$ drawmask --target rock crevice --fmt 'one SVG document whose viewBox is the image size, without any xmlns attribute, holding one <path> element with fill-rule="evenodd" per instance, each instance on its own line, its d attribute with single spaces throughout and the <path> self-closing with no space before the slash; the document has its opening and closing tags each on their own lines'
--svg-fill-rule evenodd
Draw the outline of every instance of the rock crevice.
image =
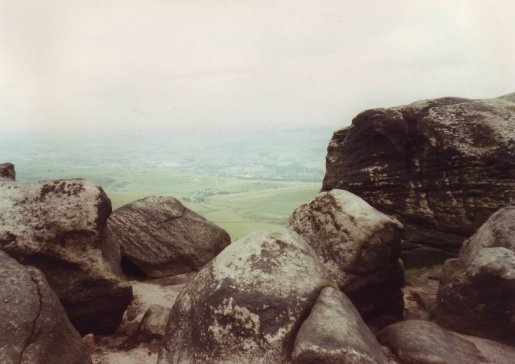
<svg viewBox="0 0 515 364">
<path fill-rule="evenodd" d="M 28 337 L 26 342 L 23 347 L 21 351 L 19 363 L 22 364 L 23 360 L 24 354 L 27 348 L 34 342 L 34 338 L 36 334 L 36 330 L 37 324 L 41 314 L 43 304 L 41 294 L 40 288 L 38 282 L 31 276 L 30 278 L 36 287 L 37 293 L 37 297 L 39 302 L 39 306 L 38 306 L 36 315 L 33 321 L 32 322 L 32 326 L 30 334 Z"/>
</svg>

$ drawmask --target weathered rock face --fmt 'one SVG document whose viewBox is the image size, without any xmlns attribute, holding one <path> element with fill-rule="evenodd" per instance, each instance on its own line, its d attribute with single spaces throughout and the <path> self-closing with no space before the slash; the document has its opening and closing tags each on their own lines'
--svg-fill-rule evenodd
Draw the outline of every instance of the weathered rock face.
<svg viewBox="0 0 515 364">
<path fill-rule="evenodd" d="M 289 221 L 289 227 L 304 237 L 320 257 L 332 280 L 351 298 L 366 321 L 381 315 L 387 315 L 398 319 L 402 318 L 403 305 L 403 297 L 401 289 L 403 282 L 402 270 L 399 264 L 402 225 L 396 220 L 378 211 L 358 196 L 346 191 L 336 189 L 321 193 L 310 202 L 301 206 L 294 211 Z"/>
<path fill-rule="evenodd" d="M 511 364 L 515 363 L 515 347 L 502 344 L 497 342 L 482 338 L 473 336 L 463 335 L 458 335 L 466 340 L 474 344 L 481 353 L 481 355 L 487 359 L 487 363 L 492 364 Z"/>
<path fill-rule="evenodd" d="M 379 364 L 388 362 L 378 342 L 370 330 L 363 321 L 352 303 L 343 293 L 331 287 L 326 287 L 321 292 L 309 316 L 303 323 L 297 335 L 292 355 L 293 363 L 300 364 L 309 364 L 313 363 L 322 364 L 340 363 L 353 364 Z"/>
<path fill-rule="evenodd" d="M 15 169 L 13 164 L 9 163 L 3 163 L 5 164 L 0 164 L 0 181 L 14 181 L 15 179 Z"/>
<path fill-rule="evenodd" d="M 104 191 L 92 182 L 83 180 L 62 180 L 53 182 L 37 183 L 11 182 L 7 181 L 0 182 L 0 248 L 21 263 L 36 266 L 44 273 L 50 285 L 60 299 L 71 321 L 82 334 L 93 333 L 112 333 L 119 324 L 125 309 L 132 299 L 132 288 L 120 280 L 119 252 L 117 247 L 108 243 L 105 238 L 106 221 L 111 211 L 111 204 Z"/>
<path fill-rule="evenodd" d="M 328 147 L 327 168 L 323 186 L 324 192 L 336 188 L 348 190 L 360 196 L 380 211 L 397 216 L 404 226 L 406 242 L 403 247 L 403 255 L 408 266 L 429 265 L 456 255 L 464 239 L 468 238 L 493 212 L 509 204 L 515 195 L 515 103 L 512 96 L 488 100 L 472 100 L 456 98 L 445 98 L 419 102 L 395 108 L 366 110 L 356 117 L 349 128 L 336 131 Z"/>
<path fill-rule="evenodd" d="M 161 340 L 164 335 L 166 328 L 170 311 L 170 309 L 159 305 L 152 305 L 146 312 L 141 320 L 140 325 L 138 330 L 139 334 L 139 340 L 149 342 L 153 340 Z"/>
<path fill-rule="evenodd" d="M 445 263 L 442 276 L 437 299 L 437 304 L 434 314 L 436 321 L 444 327 L 459 332 L 488 338 L 515 346 L 515 206 L 510 206 L 500 210 L 492 215 L 476 234 L 464 243 L 458 258 L 449 260 Z"/>
<path fill-rule="evenodd" d="M 515 348 L 484 339 L 462 335 L 443 329 L 436 324 L 428 321 L 418 320 L 409 320 L 396 323 L 386 328 L 379 336 L 379 341 L 390 348 L 399 358 L 402 363 L 425 364 L 456 363 L 511 364 L 515 358 Z"/>
<path fill-rule="evenodd" d="M 302 322 L 307 316 L 320 291 L 327 281 L 324 269 L 313 249 L 297 234 L 284 228 L 274 230 L 256 232 L 230 245 L 200 271 L 189 285 L 184 288 L 173 306 L 158 360 L 159 364 L 170 363 L 283 363 L 291 354 L 296 333 Z"/>
<path fill-rule="evenodd" d="M 486 362 L 486 358 L 484 358 L 474 344 L 451 332 L 446 331 L 434 323 L 428 321 L 418 320 L 409 320 L 396 323 L 387 327 L 379 336 L 379 340 L 382 344 L 386 345 L 400 358 L 401 362 L 423 364 L 452 363 L 482 363 Z"/>
<path fill-rule="evenodd" d="M 198 270 L 216 255 L 230 243 L 230 237 L 223 229 L 183 206 L 177 199 L 170 197 L 156 197 L 152 196 L 126 205 L 114 211 L 108 221 L 108 230 L 109 238 L 120 246 L 123 258 L 136 267 L 149 277 L 160 277 L 179 274 Z"/>
<path fill-rule="evenodd" d="M 91 360 L 80 336 L 68 319 L 64 310 L 55 294 L 50 288 L 44 276 L 38 269 L 20 264 L 3 252 L 0 252 L 0 295 L 1 299 L 0 310 L 0 362 L 4 364 L 23 364 L 44 363 L 67 364 L 90 364 Z"/>
</svg>

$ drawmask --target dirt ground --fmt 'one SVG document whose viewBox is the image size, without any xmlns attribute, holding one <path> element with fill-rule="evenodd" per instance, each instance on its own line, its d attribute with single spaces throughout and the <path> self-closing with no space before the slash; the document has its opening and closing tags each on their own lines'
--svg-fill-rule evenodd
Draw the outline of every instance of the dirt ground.
<svg viewBox="0 0 515 364">
<path fill-rule="evenodd" d="M 115 334 L 108 336 L 96 336 L 94 339 L 94 349 L 92 353 L 92 360 L 94 364 L 154 364 L 157 362 L 158 350 L 159 345 L 144 343 L 131 342 L 133 335 L 137 330 L 142 317 L 150 306 L 156 304 L 166 307 L 171 308 L 177 296 L 186 283 L 192 279 L 195 274 L 184 274 L 178 276 L 156 279 L 138 280 L 133 278 L 130 282 L 133 286 L 133 290 L 134 298 L 124 315 L 121 325 Z"/>
<path fill-rule="evenodd" d="M 435 306 L 439 283 L 439 279 L 441 272 L 441 266 L 434 266 L 434 267 L 415 270 L 409 270 L 405 271 L 405 287 L 403 287 L 405 308 L 404 311 L 404 320 L 419 319 L 429 320 L 431 311 Z"/>
</svg>

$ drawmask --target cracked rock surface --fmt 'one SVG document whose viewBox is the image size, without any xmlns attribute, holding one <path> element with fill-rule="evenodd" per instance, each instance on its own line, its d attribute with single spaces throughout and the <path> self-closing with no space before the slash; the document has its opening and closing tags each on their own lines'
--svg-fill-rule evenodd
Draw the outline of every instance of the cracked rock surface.
<svg viewBox="0 0 515 364">
<path fill-rule="evenodd" d="M 50 288 L 43 274 L 36 268 L 20 264 L 3 252 L 0 252 L 0 303 L 0 362 L 4 364 L 27 364 L 42 363 L 65 364 L 92 364 L 90 356 L 86 349 L 80 336 L 68 319 L 64 310 L 55 294 Z"/>
<path fill-rule="evenodd" d="M 120 246 L 123 259 L 136 267 L 147 276 L 155 278 L 196 271 L 213 258 L 230 243 L 230 238 L 226 231 L 184 206 L 176 198 L 151 196 L 125 205 L 114 211 L 108 221 L 108 238 Z"/>
<path fill-rule="evenodd" d="M 119 247 L 105 240 L 106 221 L 111 211 L 111 203 L 102 189 L 91 181 L 77 179 L 36 183 L 8 181 L 0 181 L 0 248 L 21 263 L 34 266 L 43 272 L 50 285 L 61 301 L 71 321 L 82 334 L 95 333 L 112 333 L 118 327 L 124 311 L 132 299 L 132 288 L 121 280 Z"/>
<path fill-rule="evenodd" d="M 336 188 L 347 190 L 357 194 L 382 212 L 398 217 L 405 228 L 405 241 L 403 245 L 403 257 L 407 266 L 431 265 L 457 255 L 463 241 L 471 235 L 495 211 L 510 204 L 515 195 L 515 93 L 500 98 L 480 100 L 472 100 L 460 98 L 445 98 L 415 102 L 409 105 L 385 109 L 375 109 L 364 111 L 354 118 L 350 127 L 335 132 L 329 145 L 326 161 L 327 169 L 322 190 L 327 191 Z"/>
</svg>

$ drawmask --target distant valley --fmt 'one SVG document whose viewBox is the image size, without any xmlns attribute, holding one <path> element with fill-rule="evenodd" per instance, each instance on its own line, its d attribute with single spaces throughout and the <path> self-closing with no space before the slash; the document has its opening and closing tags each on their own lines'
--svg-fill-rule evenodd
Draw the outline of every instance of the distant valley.
<svg viewBox="0 0 515 364">
<path fill-rule="evenodd" d="M 226 229 L 235 240 L 257 229 L 284 225 L 294 208 L 311 199 L 320 189 L 325 170 L 325 159 L 327 144 L 334 128 L 328 129 L 299 129 L 237 132 L 214 130 L 207 131 L 150 133 L 146 132 L 110 135 L 65 135 L 55 134 L 7 135 L 0 136 L 0 154 L 2 161 L 14 163 L 17 167 L 17 179 L 21 181 L 36 181 L 69 178 L 85 178 L 94 180 L 105 189 L 112 201 L 114 210 L 127 203 L 149 195 L 176 196 L 187 206 Z"/>
</svg>

